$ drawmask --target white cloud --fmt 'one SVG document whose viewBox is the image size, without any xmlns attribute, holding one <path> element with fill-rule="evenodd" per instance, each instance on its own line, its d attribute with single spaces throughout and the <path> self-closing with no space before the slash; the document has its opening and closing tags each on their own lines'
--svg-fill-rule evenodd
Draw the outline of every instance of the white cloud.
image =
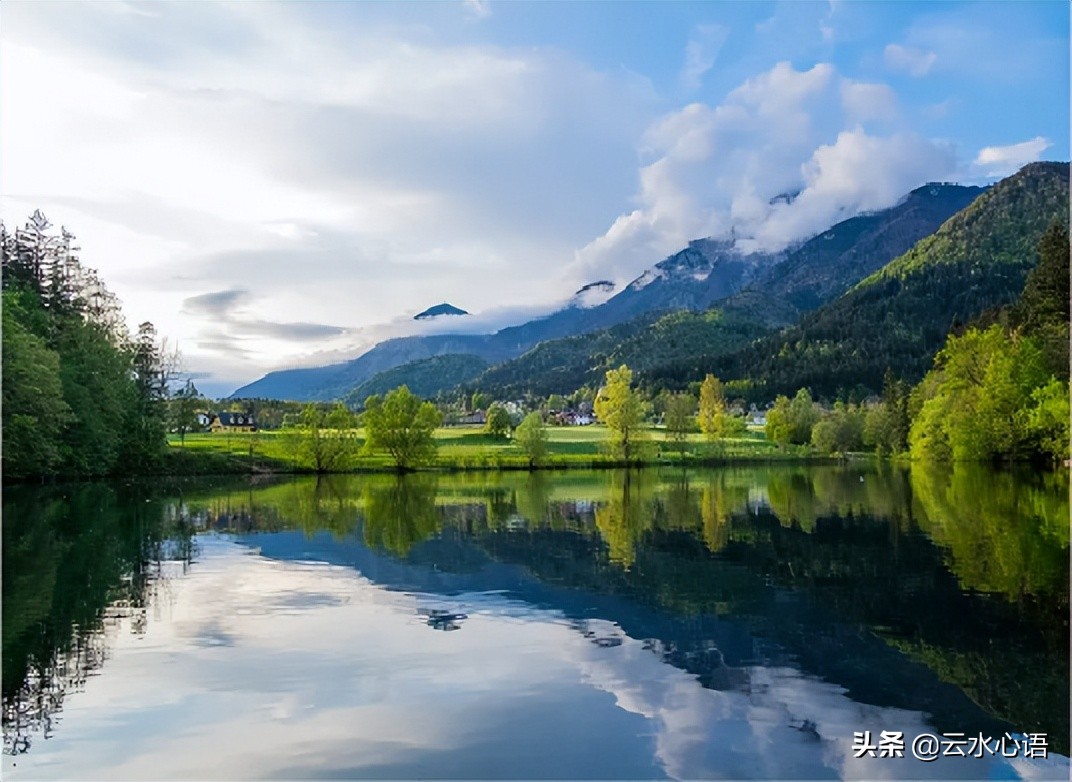
<svg viewBox="0 0 1072 782">
<path fill-rule="evenodd" d="M 714 65 L 720 51 L 728 37 L 729 29 L 723 26 L 704 24 L 695 28 L 686 47 L 685 62 L 679 77 L 682 87 L 688 91 L 694 91 L 700 87 L 704 76 Z"/>
<path fill-rule="evenodd" d="M 989 146 L 981 149 L 974 161 L 973 165 L 987 176 L 996 177 L 1004 177 L 1016 172 L 1022 166 L 1040 159 L 1044 151 L 1052 146 L 1051 142 L 1040 136 L 1023 142 L 1005 146 Z"/>
<path fill-rule="evenodd" d="M 441 43 L 419 28 L 362 23 L 363 6 L 155 5 L 133 14 L 109 4 L 59 8 L 46 5 L 4 9 L 0 151 L 4 218 L 14 224 L 39 207 L 80 238 L 84 258 L 122 299 L 131 323 L 149 319 L 183 345 L 190 368 L 229 366 L 228 376 L 250 379 L 270 364 L 297 359 L 308 351 L 265 324 L 332 323 L 348 333 L 442 300 L 461 302 L 472 311 L 545 305 L 574 291 L 546 269 L 556 258 L 565 260 L 619 208 L 635 159 L 635 139 L 650 119 L 651 85 L 629 72 L 602 73 L 556 50 Z M 262 325 L 256 336 L 181 310 L 186 298 L 234 287 L 251 291 L 246 322 Z M 197 347 L 198 343 L 241 346 L 247 354 Z M 223 339 L 203 339 L 202 332 L 212 324 Z M 340 20 L 336 30 L 318 14 Z"/>
<path fill-rule="evenodd" d="M 466 10 L 473 16 L 478 19 L 485 19 L 491 15 L 491 6 L 489 0 L 464 0 L 463 4 Z"/>
<path fill-rule="evenodd" d="M 648 161 L 639 171 L 638 207 L 618 217 L 606 232 L 576 253 L 574 275 L 588 280 L 605 276 L 621 283 L 696 237 L 728 235 L 732 229 L 742 249 L 779 250 L 858 212 L 890 206 L 914 186 L 951 175 L 956 163 L 951 149 L 902 130 L 895 93 L 886 85 L 845 79 L 828 63 L 800 71 L 782 62 L 769 71 L 746 81 L 717 106 L 694 103 L 657 121 L 645 136 L 644 153 Z M 789 203 L 776 197 L 784 194 L 798 195 Z"/>
<path fill-rule="evenodd" d="M 936 52 L 892 43 L 885 47 L 884 54 L 884 60 L 886 65 L 890 70 L 907 73 L 914 77 L 922 77 L 930 71 L 938 58 Z"/>
</svg>

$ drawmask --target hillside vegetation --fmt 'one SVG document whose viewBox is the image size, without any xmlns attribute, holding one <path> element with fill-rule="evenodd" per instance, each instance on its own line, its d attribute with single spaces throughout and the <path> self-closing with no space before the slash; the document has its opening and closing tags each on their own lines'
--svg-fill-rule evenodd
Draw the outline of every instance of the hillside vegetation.
<svg viewBox="0 0 1072 782">
<path fill-rule="evenodd" d="M 845 295 L 804 317 L 798 325 L 764 338 L 729 356 L 712 352 L 683 361 L 671 361 L 647 374 L 648 383 L 681 385 L 710 371 L 737 382 L 734 388 L 748 398 L 766 399 L 804 387 L 821 396 L 835 396 L 854 387 L 879 392 L 887 369 L 912 382 L 920 380 L 949 333 L 958 331 L 987 310 L 1015 302 L 1023 289 L 1028 272 L 1038 262 L 1037 245 L 1050 224 L 1067 218 L 1069 206 L 1068 164 L 1038 163 L 999 183 L 909 251 L 859 283 Z"/>
<path fill-rule="evenodd" d="M 415 395 L 427 398 L 434 397 L 443 391 L 468 382 L 488 367 L 488 362 L 479 356 L 468 354 L 450 354 L 412 362 L 381 372 L 354 388 L 343 401 L 352 407 L 361 407 L 369 396 L 380 395 L 405 384 Z"/>
</svg>

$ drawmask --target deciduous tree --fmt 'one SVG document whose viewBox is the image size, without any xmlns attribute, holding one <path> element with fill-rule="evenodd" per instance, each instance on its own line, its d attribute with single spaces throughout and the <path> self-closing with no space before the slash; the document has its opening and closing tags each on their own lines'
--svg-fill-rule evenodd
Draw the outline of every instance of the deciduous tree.
<svg viewBox="0 0 1072 782">
<path fill-rule="evenodd" d="M 509 413 L 501 404 L 493 403 L 488 407 L 486 416 L 485 427 L 485 432 L 490 435 L 500 438 L 505 438 L 513 422 Z"/>
<path fill-rule="evenodd" d="M 671 394 L 665 401 L 665 423 L 668 436 L 674 448 L 681 452 L 685 449 L 688 433 L 693 430 L 695 422 L 696 400 L 691 394 L 685 393 Z"/>
<path fill-rule="evenodd" d="M 544 464 L 548 451 L 548 434 L 541 415 L 537 412 L 531 412 L 523 420 L 514 432 L 514 442 L 525 454 L 529 459 L 530 467 Z"/>
<path fill-rule="evenodd" d="M 618 368 L 606 371 L 606 383 L 595 399 L 595 413 L 612 433 L 612 447 L 615 453 L 627 461 L 637 458 L 637 445 L 643 438 L 642 423 L 647 411 L 647 405 L 632 387 L 632 372 L 625 364 Z"/>
<path fill-rule="evenodd" d="M 386 394 L 383 399 L 377 396 L 369 397 L 365 403 L 364 424 L 367 432 L 366 449 L 387 451 L 401 472 L 431 462 L 436 456 L 436 446 L 432 433 L 442 423 L 442 415 L 435 405 L 414 395 L 403 385 Z"/>
<path fill-rule="evenodd" d="M 726 410 L 724 389 L 720 380 L 715 375 L 708 373 L 705 378 L 700 389 L 700 395 L 698 419 L 699 427 L 709 441 L 723 436 L 724 420 Z"/>
</svg>

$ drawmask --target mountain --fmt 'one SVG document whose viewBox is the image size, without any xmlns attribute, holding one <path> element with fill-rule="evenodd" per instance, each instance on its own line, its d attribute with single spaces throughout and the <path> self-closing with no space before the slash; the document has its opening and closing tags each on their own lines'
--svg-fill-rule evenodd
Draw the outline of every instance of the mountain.
<svg viewBox="0 0 1072 782">
<path fill-rule="evenodd" d="M 608 280 L 600 280 L 585 285 L 574 294 L 568 306 L 572 307 L 589 308 L 601 305 L 614 295 L 616 284 Z"/>
<path fill-rule="evenodd" d="M 429 308 L 414 316 L 413 320 L 422 320 L 434 318 L 440 316 L 462 316 L 470 314 L 466 311 L 444 302 Z"/>
<path fill-rule="evenodd" d="M 405 337 L 386 340 L 352 361 L 326 367 L 277 371 L 235 391 L 232 397 L 256 397 L 301 400 L 326 400 L 340 398 L 377 374 L 405 364 L 452 353 L 478 356 L 493 365 L 520 357 L 545 341 L 588 334 L 636 320 L 633 330 L 658 321 L 650 315 L 678 310 L 703 311 L 718 301 L 726 311 L 730 336 L 718 334 L 720 320 L 683 318 L 663 325 L 681 330 L 680 334 L 666 333 L 674 359 L 708 354 L 717 342 L 720 351 L 736 348 L 738 339 L 752 339 L 762 331 L 756 324 L 780 326 L 795 322 L 800 314 L 839 294 L 937 228 L 944 220 L 978 196 L 982 188 L 932 184 L 915 190 L 890 209 L 848 219 L 789 252 L 743 254 L 728 240 L 699 239 L 647 270 L 616 294 L 610 281 L 599 280 L 581 288 L 564 308 L 550 315 L 488 335 L 446 335 Z M 584 376 L 603 364 L 581 355 L 586 350 L 618 355 L 581 340 L 563 349 L 563 355 L 587 365 L 562 367 L 560 378 Z M 551 367 L 555 348 L 544 349 L 531 365 Z M 503 374 L 518 378 L 527 370 L 519 364 Z"/>
<path fill-rule="evenodd" d="M 839 223 L 805 243 L 782 263 L 772 268 L 738 296 L 725 303 L 729 306 L 737 306 L 748 297 L 762 294 L 767 303 L 789 304 L 797 313 L 808 312 L 839 296 L 861 280 L 911 248 L 921 239 L 933 233 L 950 217 L 973 202 L 987 188 L 939 183 L 930 183 L 912 191 L 891 208 L 859 215 Z"/>
<path fill-rule="evenodd" d="M 801 314 L 841 294 L 939 228 L 946 219 L 978 198 L 986 188 L 930 183 L 909 193 L 892 208 L 847 219 L 781 256 L 741 256 L 726 244 L 709 240 L 690 243 L 689 247 L 648 271 L 611 302 L 626 312 L 640 296 L 647 295 L 649 304 L 663 304 L 674 312 L 649 312 L 617 326 L 585 336 L 546 341 L 520 357 L 491 368 L 473 382 L 477 388 L 502 395 L 568 393 L 585 383 L 597 386 L 606 370 L 624 363 L 640 372 L 734 352 L 774 328 L 797 322 Z M 720 267 L 722 289 L 708 285 L 703 273 Z M 727 296 L 730 280 L 751 282 Z M 697 312 L 710 300 L 718 302 L 716 308 Z"/>
<path fill-rule="evenodd" d="M 1038 241 L 1054 222 L 1066 222 L 1069 210 L 1069 165 L 1065 163 L 1034 163 L 998 183 L 943 224 L 939 230 L 857 284 L 844 295 L 807 315 L 797 324 L 728 356 L 709 354 L 669 363 L 650 373 L 649 382 L 683 384 L 711 372 L 735 382 L 738 392 L 755 399 L 768 399 L 779 393 L 792 394 L 797 388 L 808 387 L 816 396 L 831 396 L 856 388 L 879 391 L 887 368 L 913 383 L 924 375 L 949 332 L 961 328 L 987 310 L 1009 304 L 1019 298 L 1029 271 L 1036 265 Z"/>
<path fill-rule="evenodd" d="M 235 391 L 231 398 L 269 398 L 302 401 L 320 401 L 343 398 L 353 389 L 378 373 L 412 362 L 447 354 L 474 355 L 495 364 L 517 357 L 546 340 L 582 334 L 615 325 L 660 308 L 706 306 L 706 302 L 739 290 L 767 256 L 747 257 L 723 243 L 700 240 L 689 244 L 689 248 L 664 260 L 632 283 L 629 287 L 594 307 L 583 306 L 582 302 L 610 292 L 613 284 L 603 280 L 585 286 L 570 300 L 570 305 L 548 316 L 503 329 L 494 334 L 413 336 L 385 340 L 355 359 L 330 366 L 276 371 Z"/>
<path fill-rule="evenodd" d="M 360 407 L 370 395 L 381 395 L 404 384 L 416 395 L 426 398 L 434 397 L 440 392 L 468 382 L 477 376 L 488 367 L 488 362 L 479 356 L 463 354 L 448 354 L 408 363 L 379 373 L 356 387 L 343 400 L 351 406 Z"/>
</svg>

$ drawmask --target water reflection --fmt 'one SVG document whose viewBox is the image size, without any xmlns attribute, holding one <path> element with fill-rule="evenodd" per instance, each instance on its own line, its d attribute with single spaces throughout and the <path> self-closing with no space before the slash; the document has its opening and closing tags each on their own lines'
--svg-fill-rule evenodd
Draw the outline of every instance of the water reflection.
<svg viewBox="0 0 1072 782">
<path fill-rule="evenodd" d="M 7 488 L 3 497 L 3 724 L 5 753 L 16 755 L 29 751 L 36 737 L 51 737 L 54 719 L 70 693 L 83 691 L 87 679 L 105 664 L 110 639 L 120 632 L 144 634 L 150 605 L 167 589 L 168 562 L 188 565 L 197 551 L 182 503 L 164 503 L 136 492 L 119 492 L 97 485 L 59 489 Z"/>
<path fill-rule="evenodd" d="M 1023 475 L 968 469 L 913 471 L 884 468 L 771 468 L 659 473 L 651 471 L 445 476 L 343 476 L 262 484 L 114 490 L 99 486 L 4 492 L 4 735 L 7 754 L 38 753 L 68 692 L 83 691 L 92 672 L 110 673 L 107 660 L 120 632 L 144 636 L 155 620 L 167 640 L 192 638 L 183 654 L 232 654 L 263 641 L 267 621 L 295 666 L 305 653 L 304 678 L 249 682 L 247 687 L 273 690 L 335 675 L 335 657 L 382 637 L 384 654 L 360 653 L 374 675 L 393 681 L 385 665 L 444 670 L 462 700 L 488 688 L 494 667 L 507 663 L 520 698 L 513 706 L 533 719 L 534 691 L 563 708 L 579 709 L 562 688 L 577 675 L 623 710 L 660 726 L 648 761 L 613 738 L 609 712 L 589 701 L 605 750 L 617 754 L 614 766 L 575 761 L 555 768 L 574 776 L 783 776 L 876 775 L 876 768 L 854 765 L 844 751 L 854 731 L 903 725 L 915 730 L 1047 732 L 1052 750 L 1068 753 L 1068 475 Z M 384 758 L 382 765 L 332 766 L 355 775 L 444 776 L 442 769 L 406 764 L 368 743 L 364 751 Z M 210 532 L 220 533 L 278 567 L 255 577 L 229 547 L 197 560 Z M 167 596 L 169 575 L 183 572 L 178 584 L 202 577 L 202 605 Z M 428 658 L 430 637 L 463 639 L 455 657 Z M 410 652 L 392 641 L 409 616 L 424 633 Z M 169 599 L 187 608 L 189 619 L 154 618 Z M 535 764 L 492 776 L 546 776 L 554 769 Z M 493 767 L 451 757 L 456 777 Z M 318 776 L 326 767 L 310 762 L 288 767 L 290 776 Z M 745 729 L 739 740 L 754 754 L 726 751 L 725 736 Z M 307 566 L 312 562 L 333 566 L 329 590 Z M 358 697 L 345 689 L 302 706 L 317 711 L 334 698 Z M 783 745 L 798 747 L 776 764 L 764 755 Z M 289 624 L 341 611 L 298 632 Z M 486 716 L 501 707 L 481 698 L 472 705 Z M 958 776 L 968 767 L 945 764 L 939 776 Z M 361 622 L 362 633 L 352 637 L 340 622 Z M 494 664 L 476 648 L 497 643 Z M 534 653 L 562 662 L 532 666 Z"/>
</svg>

